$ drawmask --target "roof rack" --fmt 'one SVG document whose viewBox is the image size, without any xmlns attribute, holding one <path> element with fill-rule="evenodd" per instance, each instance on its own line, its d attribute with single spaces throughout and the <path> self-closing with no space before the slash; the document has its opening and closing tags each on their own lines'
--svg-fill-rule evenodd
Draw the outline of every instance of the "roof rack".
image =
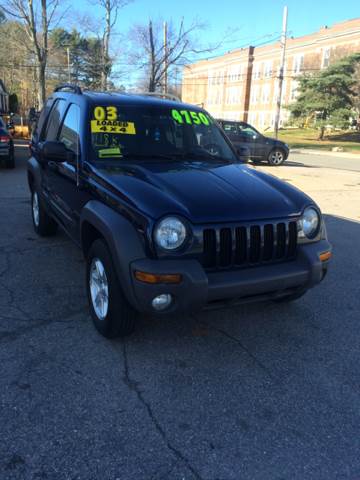
<svg viewBox="0 0 360 480">
<path fill-rule="evenodd" d="M 181 102 L 181 99 L 175 95 L 167 93 L 153 92 L 138 92 L 140 93 L 135 93 L 135 94 L 147 96 L 152 96 L 170 100 L 178 102 Z"/>
<path fill-rule="evenodd" d="M 62 84 L 61 84 L 56 87 L 55 86 L 54 92 L 65 91 L 69 91 L 78 94 L 82 94 L 82 92 L 81 88 L 77 85 L 69 83 L 64 83 Z"/>
</svg>

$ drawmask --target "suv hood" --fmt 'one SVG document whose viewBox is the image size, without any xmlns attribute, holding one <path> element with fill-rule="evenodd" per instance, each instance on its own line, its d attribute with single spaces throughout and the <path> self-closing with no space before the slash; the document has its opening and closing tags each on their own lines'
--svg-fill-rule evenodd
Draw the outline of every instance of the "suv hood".
<svg viewBox="0 0 360 480">
<path fill-rule="evenodd" d="M 182 161 L 184 162 L 146 162 L 134 164 L 124 164 L 115 167 L 106 166 L 96 169 L 96 173 L 113 193 L 154 219 L 158 219 L 165 215 L 172 214 L 184 216 L 193 223 L 231 222 L 280 218 L 301 214 L 306 205 L 313 202 L 302 192 L 272 176 L 267 175 L 241 164 L 224 164 Z"/>
</svg>

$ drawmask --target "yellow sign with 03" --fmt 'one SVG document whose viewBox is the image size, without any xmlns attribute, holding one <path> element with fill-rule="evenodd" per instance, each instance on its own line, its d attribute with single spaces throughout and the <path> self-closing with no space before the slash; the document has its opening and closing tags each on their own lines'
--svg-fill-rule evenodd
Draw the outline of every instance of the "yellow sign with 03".
<svg viewBox="0 0 360 480">
<path fill-rule="evenodd" d="M 95 120 L 91 120 L 91 133 L 127 134 L 134 135 L 136 134 L 135 126 L 133 122 L 126 122 L 117 120 L 118 116 L 117 107 L 113 106 L 101 107 L 103 106 L 98 106 L 94 108 L 94 114 Z"/>
</svg>

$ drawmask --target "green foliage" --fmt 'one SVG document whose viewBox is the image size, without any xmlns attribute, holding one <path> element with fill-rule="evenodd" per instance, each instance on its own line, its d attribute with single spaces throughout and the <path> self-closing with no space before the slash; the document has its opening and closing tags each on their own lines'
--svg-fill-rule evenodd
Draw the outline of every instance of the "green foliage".
<svg viewBox="0 0 360 480">
<path fill-rule="evenodd" d="M 330 66 L 319 74 L 309 75 L 305 75 L 299 79 L 299 94 L 295 102 L 288 107 L 291 112 L 293 118 L 301 121 L 301 119 L 310 118 L 320 127 L 329 123 L 338 127 L 344 127 L 347 125 L 354 108 L 354 98 L 355 92 L 354 88 L 359 81 L 355 76 L 356 68 L 360 60 L 360 54 L 354 54 Z"/>
<path fill-rule="evenodd" d="M 60 53 L 63 57 L 62 62 L 65 66 L 67 61 L 66 57 L 66 49 L 68 48 L 70 53 L 71 75 L 71 80 L 82 85 L 87 88 L 92 88 L 96 89 L 100 88 L 101 80 L 102 52 L 102 41 L 95 37 L 83 37 L 76 29 L 69 32 L 63 29 L 59 28 L 52 31 L 50 41 L 53 47 L 53 54 Z M 63 68 L 59 79 L 59 72 L 57 72 L 57 78 L 61 81 L 66 81 L 69 73 Z M 109 58 L 107 64 L 109 65 L 107 74 L 111 72 L 111 62 Z"/>
</svg>

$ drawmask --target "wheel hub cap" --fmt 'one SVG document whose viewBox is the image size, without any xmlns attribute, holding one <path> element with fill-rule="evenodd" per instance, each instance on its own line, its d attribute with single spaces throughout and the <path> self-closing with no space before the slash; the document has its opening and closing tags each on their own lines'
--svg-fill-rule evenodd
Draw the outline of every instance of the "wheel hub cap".
<svg viewBox="0 0 360 480">
<path fill-rule="evenodd" d="M 272 156 L 273 163 L 276 164 L 280 164 L 282 162 L 283 158 L 283 154 L 280 152 L 275 152 Z"/>
<path fill-rule="evenodd" d="M 35 192 L 33 195 L 33 201 L 32 206 L 34 222 L 36 226 L 39 226 L 39 202 L 37 193 Z"/>
<path fill-rule="evenodd" d="M 90 291 L 93 308 L 97 317 L 101 320 L 104 320 L 108 312 L 109 304 L 109 291 L 108 282 L 104 266 L 100 259 L 94 257 L 91 262 L 89 284 L 90 282 Z"/>
</svg>

